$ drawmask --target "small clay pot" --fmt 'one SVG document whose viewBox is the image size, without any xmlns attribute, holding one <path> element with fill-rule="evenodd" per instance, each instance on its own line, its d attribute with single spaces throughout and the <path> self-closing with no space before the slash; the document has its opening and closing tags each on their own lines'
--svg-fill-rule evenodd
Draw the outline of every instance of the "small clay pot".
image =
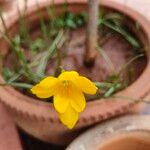
<svg viewBox="0 0 150 150">
<path fill-rule="evenodd" d="M 0 150 L 11 150 L 9 149 L 18 150 L 22 150 L 21 142 L 20 139 L 17 128 L 16 127 L 14 122 L 10 116 L 10 115 L 6 110 L 4 106 L 0 103 L 0 119 L 1 117 L 0 122 Z"/>
<path fill-rule="evenodd" d="M 5 105 L 8 110 L 12 115 L 18 126 L 28 133 L 41 140 L 57 144 L 61 144 L 63 145 L 67 144 L 77 136 L 82 130 L 102 121 L 117 115 L 123 114 L 128 112 L 128 111 L 134 103 L 130 101 L 126 100 L 119 99 L 99 100 L 95 100 L 88 103 L 86 108 L 84 112 L 82 113 L 76 126 L 73 130 L 69 130 L 61 124 L 59 120 L 58 115 L 54 109 L 52 104 L 46 103 L 42 101 L 38 101 L 19 92 L 12 87 L 0 87 L 0 101 Z M 130 17 L 135 21 L 139 22 L 142 28 L 142 33 L 144 33 L 144 39 L 141 33 L 139 36 L 147 48 L 147 56 L 148 62 L 146 67 L 144 71 L 140 77 L 131 85 L 127 88 L 116 94 L 126 96 L 138 99 L 143 98 L 146 96 L 150 89 L 150 84 L 149 80 L 150 74 L 150 63 L 149 59 L 150 55 L 150 48 L 149 44 L 150 40 L 150 33 L 149 22 L 146 18 L 130 8 L 126 7 L 123 5 L 107 0 L 101 0 L 101 6 L 112 9 L 116 10 Z M 17 27 L 18 16 L 18 12 L 14 7 L 11 11 L 7 12 L 6 17 L 7 25 L 10 30 L 12 34 L 19 29 Z M 33 29 L 36 22 L 37 15 L 35 15 L 39 8 L 37 8 L 36 1 L 28 1 L 27 14 L 28 20 L 32 20 Z M 87 9 L 87 2 L 84 0 L 70 0 L 69 3 L 70 10 L 74 12 L 78 12 Z M 55 3 L 55 9 L 57 14 L 60 14 L 62 10 L 62 5 L 64 2 L 64 0 L 56 0 Z M 0 40 L 0 49 L 4 51 L 1 52 L 7 55 L 8 51 L 8 46 L 1 37 Z M 40 9 L 44 9 L 49 4 L 49 0 L 38 0 L 39 2 Z M 4 81 L 2 77 L 0 77 L 0 82 Z"/>
<path fill-rule="evenodd" d="M 3 11 L 8 11 L 9 10 L 13 8 L 11 7 L 13 4 L 14 0 L 0 0 L 0 7 L 2 10 Z"/>
<path fill-rule="evenodd" d="M 3 4 L 7 2 L 7 0 L 0 0 L 0 4 L 1 3 Z"/>
<path fill-rule="evenodd" d="M 128 150 L 126 149 L 131 150 L 149 150 L 150 148 L 150 131 L 133 131 L 135 132 L 130 132 L 118 135 L 117 136 L 113 138 L 108 140 L 107 142 L 100 146 L 101 147 L 97 150 Z"/>
<path fill-rule="evenodd" d="M 0 0 L 0 4 L 2 5 L 6 5 L 7 4 L 12 3 L 13 0 L 12 1 L 10 0 Z"/>
<path fill-rule="evenodd" d="M 114 119 L 115 120 L 108 121 L 99 125 L 92 129 L 88 131 L 79 137 L 73 142 L 68 147 L 66 150 L 86 149 L 87 150 L 138 150 L 149 150 L 150 148 L 150 117 L 148 116 L 141 116 L 129 115 L 131 116 L 126 116 Z"/>
</svg>

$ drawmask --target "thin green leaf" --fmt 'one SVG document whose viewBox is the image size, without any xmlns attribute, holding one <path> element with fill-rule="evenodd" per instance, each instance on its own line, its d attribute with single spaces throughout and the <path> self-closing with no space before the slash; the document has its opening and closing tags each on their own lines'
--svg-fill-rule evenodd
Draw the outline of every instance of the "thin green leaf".
<svg viewBox="0 0 150 150">
<path fill-rule="evenodd" d="M 0 86 L 10 86 L 22 88 L 29 89 L 31 89 L 33 85 L 25 83 L 17 82 L 19 83 L 15 82 L 11 82 L 13 83 L 0 83 Z"/>
<path fill-rule="evenodd" d="M 104 98 L 105 96 L 106 98 L 111 96 L 115 91 L 115 89 L 116 88 L 112 87 L 104 94 Z"/>
<path fill-rule="evenodd" d="M 124 29 L 122 27 L 118 26 L 117 26 L 113 24 L 108 21 L 104 20 L 106 21 L 103 21 L 103 24 L 109 28 L 117 32 L 123 36 L 132 46 L 136 48 L 140 48 L 140 45 L 138 41 L 129 33 Z"/>
<path fill-rule="evenodd" d="M 112 87 L 113 83 L 101 82 L 95 82 L 93 83 L 97 86 L 96 87 L 100 89 L 103 88 L 107 87 L 108 88 Z"/>
<path fill-rule="evenodd" d="M 109 88 L 109 89 L 104 95 L 105 98 L 112 96 L 112 94 L 113 94 L 120 89 L 121 89 L 122 86 L 121 83 L 114 83 L 112 87 Z"/>
<path fill-rule="evenodd" d="M 105 60 L 108 65 L 112 71 L 113 72 L 115 72 L 115 68 L 111 60 L 104 50 L 100 47 L 97 47 L 98 50 L 102 56 Z"/>
<path fill-rule="evenodd" d="M 9 77 L 9 80 L 6 82 L 13 82 L 17 80 L 24 72 L 23 68 L 22 70 L 19 71 L 19 72 L 12 75 L 10 79 Z"/>
<path fill-rule="evenodd" d="M 19 31 L 20 29 L 19 33 L 21 37 L 21 41 L 22 43 L 26 43 L 27 45 L 31 43 L 31 41 L 32 41 L 30 36 L 29 31 L 27 24 L 27 20 L 25 19 L 25 15 L 27 8 L 27 0 L 25 0 L 24 10 L 21 14 L 21 11 L 18 4 L 17 5 L 17 9 L 19 17 Z"/>
<path fill-rule="evenodd" d="M 10 68 L 4 67 L 2 71 L 2 74 L 5 80 L 7 80 L 15 73 L 13 72 L 9 69 Z"/>
<path fill-rule="evenodd" d="M 43 56 L 41 59 L 38 67 L 36 72 L 37 76 L 42 77 L 43 77 L 46 69 L 47 64 L 50 58 L 52 58 L 55 53 L 56 53 L 58 44 L 60 43 L 63 36 L 63 31 L 61 30 L 58 34 L 54 41 L 53 42 L 48 50 L 47 52 L 46 50 L 46 54 L 45 52 Z"/>
<path fill-rule="evenodd" d="M 30 46 L 30 50 L 32 51 L 36 51 L 35 52 L 43 48 L 44 48 L 45 43 L 44 45 L 45 42 L 40 38 L 37 38 L 34 42 L 33 40 Z"/>
</svg>

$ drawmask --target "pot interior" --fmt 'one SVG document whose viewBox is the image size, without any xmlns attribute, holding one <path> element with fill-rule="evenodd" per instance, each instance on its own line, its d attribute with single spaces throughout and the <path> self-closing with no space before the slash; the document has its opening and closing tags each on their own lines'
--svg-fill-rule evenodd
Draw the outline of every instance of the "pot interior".
<svg viewBox="0 0 150 150">
<path fill-rule="evenodd" d="M 84 55 L 86 30 L 85 26 L 71 31 L 69 35 L 69 46 L 67 50 L 67 56 L 62 60 L 63 68 L 66 70 L 76 70 L 82 75 L 87 77 L 93 81 L 97 81 L 102 82 L 106 80 L 108 76 L 114 78 L 112 68 L 108 64 L 104 57 L 99 53 L 95 61 L 95 65 L 93 68 L 89 68 L 85 67 L 83 61 Z M 135 49 L 123 38 L 117 33 L 113 33 L 111 36 L 103 40 L 103 43 L 100 37 L 99 43 L 102 43 L 101 46 L 111 60 L 114 66 L 116 72 L 118 72 L 120 68 L 126 64 L 134 57 L 132 53 Z M 143 72 L 147 64 L 147 57 L 143 57 L 136 60 L 130 67 L 132 68 L 126 70 L 122 72 L 123 79 L 127 81 L 129 85 L 136 81 Z M 31 36 L 33 39 L 39 36 L 40 38 L 41 30 L 39 33 L 39 24 L 40 26 L 39 18 L 36 11 L 31 13 L 26 16 L 27 20 L 27 25 L 29 28 Z M 131 18 L 124 15 L 127 21 L 126 26 L 130 27 L 130 32 L 135 35 L 144 49 L 147 45 L 147 37 L 143 31 L 142 27 L 135 31 L 135 21 Z M 4 66 L 12 69 L 14 64 L 18 64 L 18 60 L 12 55 L 11 50 L 5 42 L 1 38 L 1 43 L 0 48 L 4 50 Z M 76 14 L 83 11 L 87 11 L 87 4 L 70 4 L 67 10 Z M 52 59 L 48 64 L 45 73 L 46 75 L 50 75 L 54 73 L 54 68 L 56 65 L 56 60 Z M 19 25 L 17 20 L 9 29 L 10 38 L 11 37 L 15 36 L 18 32 Z M 65 10 L 61 5 L 55 5 L 55 15 L 58 16 Z M 25 46 L 24 48 L 26 56 L 29 62 L 32 62 L 32 57 L 30 56 L 30 52 Z M 46 23 L 48 19 L 48 15 L 45 8 L 43 8 L 40 10 L 46 21 Z M 103 9 L 108 12 L 116 12 L 118 11 L 102 6 L 101 10 Z M 31 96 L 30 94 L 23 90 L 23 93 Z M 131 78 L 129 77 L 128 74 L 131 74 L 135 77 Z M 66 51 L 65 46 L 61 50 Z M 109 78 L 107 82 L 111 82 L 111 78 Z M 33 71 L 36 72 L 35 68 L 33 68 Z M 122 88 L 119 89 L 122 90 Z M 10 62 L 15 62 L 13 63 Z"/>
<path fill-rule="evenodd" d="M 99 149 L 97 150 L 149 150 L 150 148 L 150 132 L 140 131 L 142 132 L 132 132 L 118 135 L 108 140 L 108 141 L 101 145 Z"/>
</svg>

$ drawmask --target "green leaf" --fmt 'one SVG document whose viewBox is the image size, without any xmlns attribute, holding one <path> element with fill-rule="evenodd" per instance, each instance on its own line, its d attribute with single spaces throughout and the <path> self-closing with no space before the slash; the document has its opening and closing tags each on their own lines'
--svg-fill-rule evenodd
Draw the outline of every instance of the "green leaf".
<svg viewBox="0 0 150 150">
<path fill-rule="evenodd" d="M 65 22 L 63 18 L 59 17 L 61 18 L 56 18 L 54 21 L 54 26 L 56 26 L 58 28 L 63 28 L 65 26 Z"/>
<path fill-rule="evenodd" d="M 44 46 L 44 41 L 42 39 L 38 38 L 36 40 L 31 43 L 30 48 L 32 51 L 37 51 L 43 48 Z"/>
<path fill-rule="evenodd" d="M 5 67 L 4 67 L 2 71 L 2 74 L 4 78 L 6 81 L 13 76 L 14 72 L 12 72 L 9 68 Z"/>
<path fill-rule="evenodd" d="M 76 27 L 76 25 L 74 21 L 70 19 L 67 19 L 66 22 L 66 27 L 75 29 Z"/>
<path fill-rule="evenodd" d="M 13 49 L 13 50 L 17 55 L 21 63 L 22 61 L 23 65 L 27 64 L 27 62 L 23 49 L 21 47 L 21 39 L 19 35 L 17 35 L 12 39 Z"/>
<path fill-rule="evenodd" d="M 39 10 L 38 12 L 37 10 L 37 15 L 39 19 L 41 31 L 42 31 L 42 35 L 45 41 L 47 41 L 47 37 L 50 35 L 48 35 L 46 23 L 45 23 L 43 14 L 40 8 L 40 6 L 38 0 L 36 0 L 36 5 Z"/>
<path fill-rule="evenodd" d="M 107 54 L 101 47 L 97 47 L 98 50 L 104 59 L 107 64 L 113 73 L 115 70 L 115 69 L 114 65 L 111 60 Z"/>
<path fill-rule="evenodd" d="M 103 23 L 104 25 L 113 30 L 117 32 L 123 36 L 132 46 L 136 48 L 140 48 L 140 45 L 138 41 L 136 41 L 138 40 L 134 38 L 131 34 L 121 27 L 119 26 L 117 26 L 112 23 L 110 23 L 110 22 L 105 20 Z"/>
<path fill-rule="evenodd" d="M 94 82 L 94 84 L 95 84 L 97 88 L 102 89 L 107 87 L 108 88 L 112 87 L 113 84 L 112 83 L 104 82 Z"/>
<path fill-rule="evenodd" d="M 113 74 L 109 76 L 106 78 L 106 81 L 112 83 L 116 83 L 121 82 L 121 79 L 119 74 Z"/>
<path fill-rule="evenodd" d="M 31 89 L 33 85 L 25 83 L 17 82 L 13 82 L 7 83 L 8 82 L 4 83 L 0 83 L 0 86 L 8 86 L 9 85 L 10 86 L 22 88 L 29 89 Z"/>
<path fill-rule="evenodd" d="M 7 82 L 13 82 L 17 80 L 18 78 L 19 80 L 19 78 L 24 72 L 24 70 L 22 68 L 18 73 L 14 73 L 9 79 Z"/>
<path fill-rule="evenodd" d="M 16 46 L 20 45 L 21 41 L 20 35 L 16 35 L 12 40 L 13 44 Z"/>
<path fill-rule="evenodd" d="M 87 21 L 87 13 L 85 12 L 81 12 L 83 13 L 78 14 L 75 16 L 75 20 L 76 26 L 80 27 L 81 26 L 85 25 Z"/>
<path fill-rule="evenodd" d="M 114 93 L 115 89 L 116 88 L 112 87 L 104 94 L 104 98 L 105 96 L 106 98 L 109 97 Z"/>
<path fill-rule="evenodd" d="M 63 36 L 63 31 L 60 31 L 55 39 L 48 50 L 47 50 L 41 58 L 40 63 L 39 61 L 39 65 L 36 72 L 37 76 L 41 77 L 41 79 L 44 75 L 46 68 L 48 62 L 50 58 L 52 58 L 55 53 L 56 53 L 58 44 L 60 43 Z"/>
<path fill-rule="evenodd" d="M 114 83 L 112 87 L 109 88 L 109 89 L 104 95 L 105 98 L 112 96 L 112 94 L 113 94 L 120 89 L 121 89 L 122 86 L 121 83 Z"/>
<path fill-rule="evenodd" d="M 117 26 L 121 26 L 124 20 L 124 16 L 118 13 L 109 13 L 105 15 L 105 20 L 106 20 L 113 23 Z"/>
<path fill-rule="evenodd" d="M 72 29 L 76 28 L 76 24 L 74 18 L 75 20 L 75 15 L 73 13 L 69 12 L 67 12 L 64 17 L 66 18 L 64 18 L 65 22 L 65 27 L 70 28 L 74 28 Z"/>
</svg>

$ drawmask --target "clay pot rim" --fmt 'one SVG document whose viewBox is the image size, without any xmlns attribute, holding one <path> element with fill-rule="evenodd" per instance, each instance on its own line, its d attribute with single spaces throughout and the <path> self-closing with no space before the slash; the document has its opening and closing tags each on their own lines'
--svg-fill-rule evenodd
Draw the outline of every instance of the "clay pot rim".
<svg viewBox="0 0 150 150">
<path fill-rule="evenodd" d="M 21 113 L 25 113 L 28 117 L 32 116 L 36 118 L 40 118 L 47 119 L 51 120 L 51 122 L 58 121 L 57 113 L 55 111 L 52 107 L 53 104 L 50 104 L 45 102 L 34 100 L 32 98 L 22 94 L 17 91 L 12 87 L 0 87 L 1 92 L 0 97 L 1 100 L 4 104 Z M 149 91 L 150 87 L 150 85 L 148 85 L 148 80 L 150 73 L 150 63 L 148 60 L 148 63 L 145 69 L 138 79 L 132 84 L 127 88 L 122 91 L 117 93 L 119 95 L 127 95 L 134 98 L 138 97 L 141 98 L 145 97 Z M 137 20 L 140 24 L 148 40 L 148 45 L 150 41 L 150 36 L 149 23 L 147 19 L 139 13 L 136 11 L 127 6 L 125 6 L 116 2 L 110 1 L 112 0 L 106 0 L 108 1 L 102 0 L 101 3 L 102 6 L 113 9 L 125 14 L 134 20 Z M 107 110 L 105 115 L 107 115 L 105 119 L 111 115 L 114 116 L 117 112 L 122 113 L 128 110 L 124 110 L 131 106 L 132 102 L 127 102 L 127 101 L 122 103 L 115 101 L 114 107 L 111 113 L 111 110 Z M 92 117 L 94 116 L 89 116 L 89 113 L 92 106 L 94 110 L 94 106 L 102 104 L 101 101 L 103 100 L 94 100 L 96 101 L 89 102 L 87 103 L 87 107 L 85 111 L 81 114 L 79 121 L 86 119 L 88 117 Z M 17 22 L 16 21 L 18 17 L 19 16 L 15 17 L 16 12 L 11 12 L 9 15 L 10 21 L 8 26 L 14 25 L 13 24 L 13 22 Z M 77 4 L 79 5 L 86 4 L 86 0 L 73 0 L 69 1 L 69 5 Z M 39 6 L 43 8 L 48 4 L 46 3 L 50 4 L 46 1 L 42 1 L 44 2 Z M 54 4 L 57 5 L 61 5 L 63 4 L 63 0 L 59 0 Z M 36 11 L 35 7 L 34 6 L 29 6 L 33 8 L 35 9 L 30 10 L 28 13 L 29 14 Z M 140 88 L 144 86 L 148 88 L 146 90 Z M 150 57 L 150 52 L 148 52 L 147 56 Z M 0 75 L 0 80 L 3 81 L 2 77 Z M 119 107 L 117 107 L 118 102 L 119 103 Z M 145 93 L 142 96 L 141 93 Z M 101 115 L 100 111 L 98 114 Z"/>
<path fill-rule="evenodd" d="M 93 150 L 93 146 L 95 150 L 100 150 L 101 147 L 110 140 L 113 138 L 111 137 L 115 138 L 119 135 L 118 134 L 122 136 L 129 134 L 135 133 L 139 133 L 150 134 L 150 119 L 148 115 L 128 115 L 126 116 L 125 116 L 117 118 L 104 122 L 103 123 L 96 126 L 95 127 L 88 130 L 72 141 L 66 149 L 66 150 L 70 150 L 79 149 L 81 145 L 82 147 L 83 145 L 84 149 L 91 150 Z"/>
</svg>

